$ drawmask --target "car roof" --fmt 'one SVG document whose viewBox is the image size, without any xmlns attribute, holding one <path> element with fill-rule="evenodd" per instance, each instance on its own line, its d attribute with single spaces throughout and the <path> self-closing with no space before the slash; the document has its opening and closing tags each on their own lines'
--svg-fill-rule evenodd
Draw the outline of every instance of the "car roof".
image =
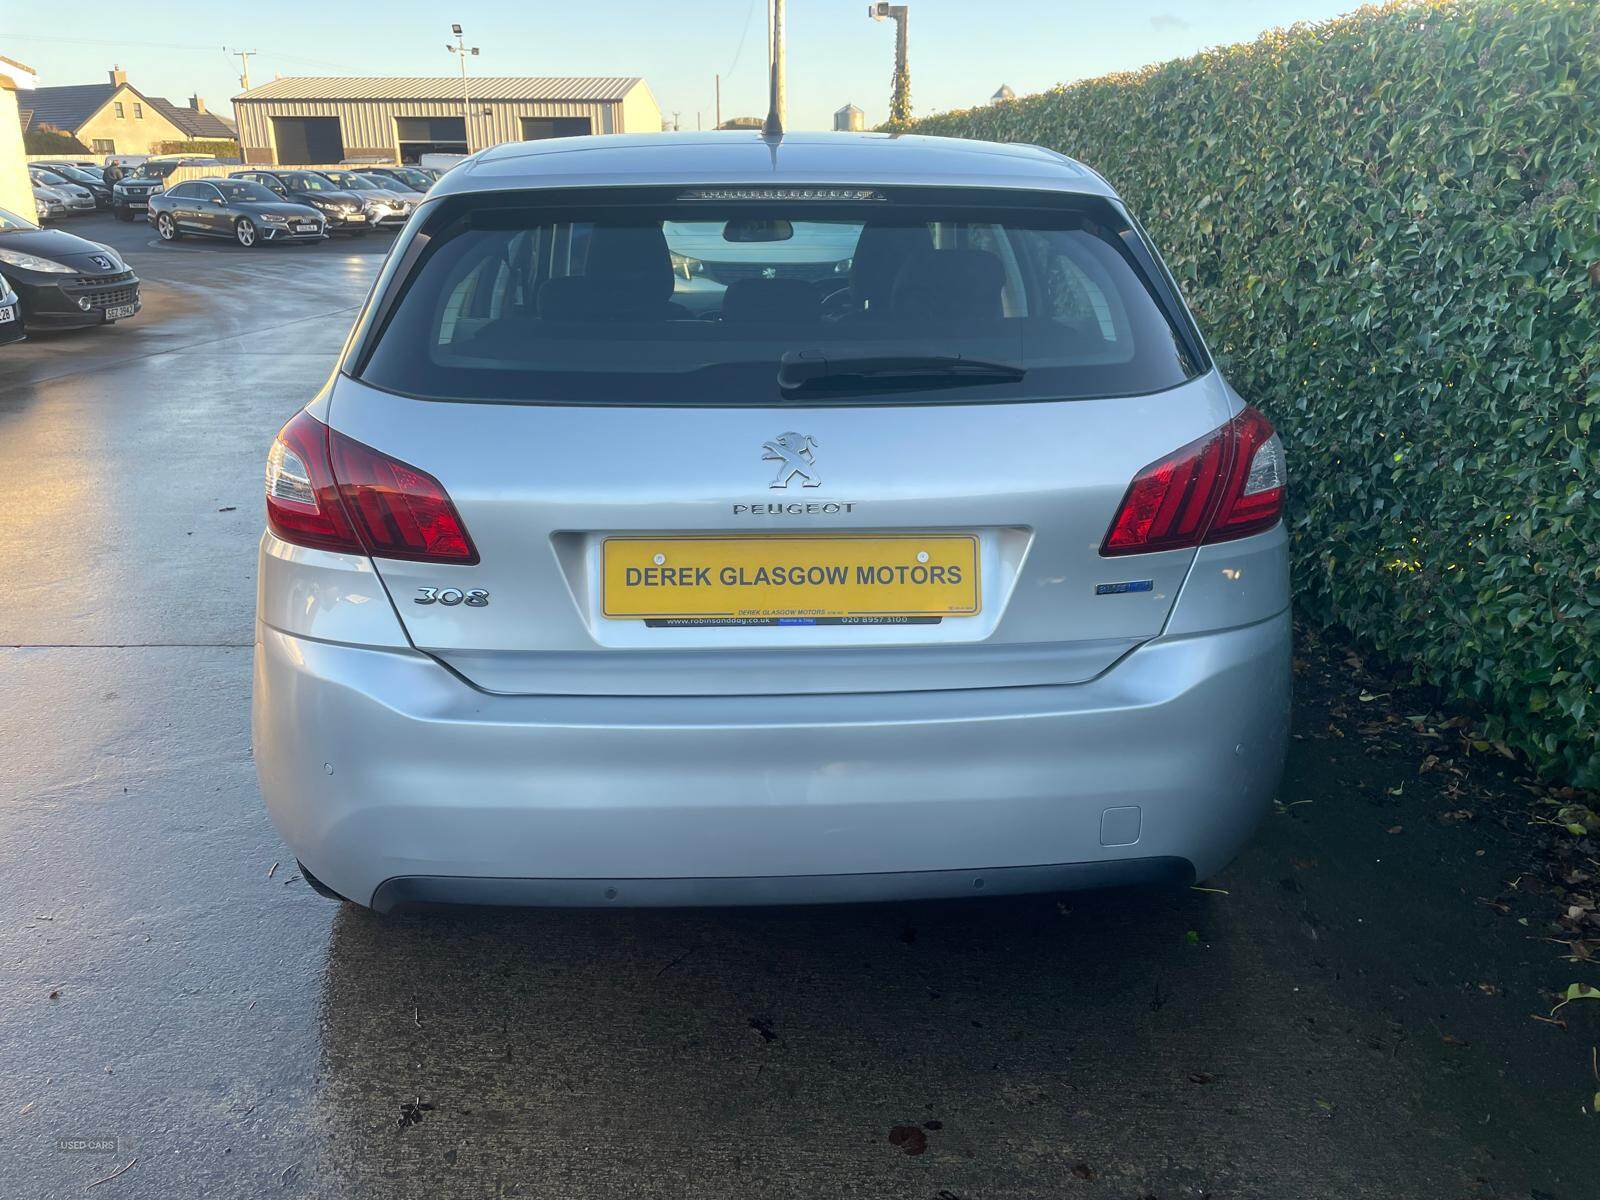
<svg viewBox="0 0 1600 1200">
<path fill-rule="evenodd" d="M 1115 197 L 1115 192 L 1096 171 L 1064 155 L 1039 146 L 884 133 L 792 133 L 768 139 L 755 131 L 730 131 L 572 137 L 503 144 L 472 155 L 447 173 L 429 196 L 533 188 L 607 186 L 784 185 L 887 186 L 896 185 L 951 186 L 1029 189 Z"/>
</svg>

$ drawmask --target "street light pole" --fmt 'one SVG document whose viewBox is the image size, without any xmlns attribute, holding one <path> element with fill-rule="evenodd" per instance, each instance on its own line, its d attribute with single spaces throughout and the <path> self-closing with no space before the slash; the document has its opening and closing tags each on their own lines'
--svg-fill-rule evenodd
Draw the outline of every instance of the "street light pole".
<svg viewBox="0 0 1600 1200">
<path fill-rule="evenodd" d="M 463 91 L 463 128 L 469 154 L 473 149 L 470 129 L 471 113 L 470 91 L 467 68 L 467 56 L 479 56 L 480 50 L 476 46 L 468 48 L 464 42 L 462 26 L 453 22 L 451 29 L 456 38 L 456 44 L 445 43 L 447 51 L 454 54 L 459 58 L 461 71 Z"/>
</svg>

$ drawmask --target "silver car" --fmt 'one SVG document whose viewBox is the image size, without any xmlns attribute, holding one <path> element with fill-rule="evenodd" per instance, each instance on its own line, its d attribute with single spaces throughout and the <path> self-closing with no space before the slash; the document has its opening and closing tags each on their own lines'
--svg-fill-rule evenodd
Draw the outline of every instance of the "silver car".
<svg viewBox="0 0 1600 1200">
<path fill-rule="evenodd" d="M 565 905 L 714 905 L 972 896 L 1125 884 L 1189 884 L 1224 867 L 1268 808 L 1285 758 L 1290 692 L 1284 450 L 1271 425 L 1223 380 L 1147 238 L 1100 175 L 1047 149 L 914 137 L 731 133 L 564 139 L 504 146 L 476 155 L 442 179 L 398 237 L 331 380 L 283 429 L 268 455 L 254 672 L 254 756 L 271 816 L 319 891 L 382 910 L 417 902 Z"/>
<path fill-rule="evenodd" d="M 358 172 L 346 170 L 325 170 L 318 173 L 328 179 L 337 187 L 359 198 L 372 228 L 398 229 L 408 219 L 414 207 L 414 200 L 421 200 L 420 194 L 412 198 L 399 183 L 369 177 Z"/>
<path fill-rule="evenodd" d="M 96 205 L 93 194 L 87 187 L 65 180 L 51 172 L 33 168 L 29 172 L 36 196 L 39 188 L 46 188 L 62 198 L 67 213 L 91 213 L 95 211 Z"/>
</svg>

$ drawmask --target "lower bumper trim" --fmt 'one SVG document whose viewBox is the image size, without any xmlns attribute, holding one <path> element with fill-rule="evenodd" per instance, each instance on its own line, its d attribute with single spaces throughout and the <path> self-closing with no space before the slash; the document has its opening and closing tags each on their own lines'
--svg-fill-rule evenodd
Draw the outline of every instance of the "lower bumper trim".
<svg viewBox="0 0 1600 1200">
<path fill-rule="evenodd" d="M 441 876 L 403 876 L 386 879 L 375 891 L 370 906 L 382 914 L 412 906 L 437 904 L 524 907 L 707 907 L 881 902 L 1058 892 L 1123 886 L 1186 887 L 1196 882 L 1194 866 L 1184 858 L 1163 856 L 1117 860 L 984 869 L 751 877 L 586 879 L 556 878 L 484 878 Z"/>
</svg>

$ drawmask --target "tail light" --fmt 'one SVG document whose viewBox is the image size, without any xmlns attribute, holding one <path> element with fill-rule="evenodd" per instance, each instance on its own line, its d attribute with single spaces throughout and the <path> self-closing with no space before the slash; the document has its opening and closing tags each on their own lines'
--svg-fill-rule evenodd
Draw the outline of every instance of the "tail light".
<svg viewBox="0 0 1600 1200">
<path fill-rule="evenodd" d="M 269 453 L 266 474 L 266 503 L 269 528 L 280 538 L 302 546 L 397 559 L 475 565 L 480 559 L 454 506 L 441 484 L 431 475 L 339 433 L 303 411 L 286 423 Z"/>
<path fill-rule="evenodd" d="M 1235 539 L 1268 529 L 1281 518 L 1286 490 L 1286 463 L 1282 444 L 1266 417 L 1249 405 L 1225 425 L 1142 469 L 1131 483 L 1101 547 L 1101 555 L 1113 556 L 1189 547 Z"/>
</svg>

